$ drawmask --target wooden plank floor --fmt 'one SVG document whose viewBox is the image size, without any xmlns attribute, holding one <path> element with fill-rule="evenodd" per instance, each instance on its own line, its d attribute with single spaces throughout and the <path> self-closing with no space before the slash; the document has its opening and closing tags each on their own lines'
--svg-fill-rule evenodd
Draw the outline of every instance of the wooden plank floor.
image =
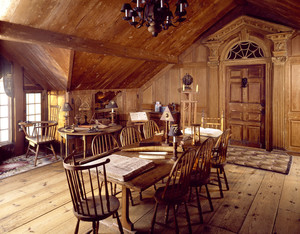
<svg viewBox="0 0 300 234">
<path fill-rule="evenodd" d="M 294 156 L 292 165 L 289 175 L 285 175 L 256 169 L 227 164 L 226 169 L 231 190 L 224 192 L 224 198 L 221 198 L 216 186 L 212 185 L 209 186 L 213 199 L 214 211 L 210 211 L 209 205 L 206 199 L 201 198 L 202 209 L 204 213 L 204 224 L 199 224 L 199 219 L 194 198 L 189 206 L 193 233 L 271 233 L 284 234 L 300 233 L 300 157 Z M 35 169 L 27 172 L 4 179 L 0 181 L 0 233 L 74 233 L 76 219 L 72 212 L 72 206 L 64 172 L 61 161 L 53 164 Z M 143 192 L 143 198 L 141 202 L 137 193 L 133 193 L 135 205 L 130 207 L 130 216 L 136 228 L 136 233 L 148 233 L 153 213 L 154 202 L 152 198 L 154 190 L 149 189 Z M 100 225 L 100 233 L 118 233 L 114 219 L 110 218 Z M 155 233 L 173 233 L 173 215 L 170 211 L 170 223 L 167 225 L 155 224 Z M 188 233 L 183 206 L 178 209 L 178 219 L 181 233 Z M 80 233 L 86 233 L 91 227 L 91 223 L 81 222 Z M 163 220 L 164 207 L 160 207 L 157 217 L 158 222 Z"/>
</svg>

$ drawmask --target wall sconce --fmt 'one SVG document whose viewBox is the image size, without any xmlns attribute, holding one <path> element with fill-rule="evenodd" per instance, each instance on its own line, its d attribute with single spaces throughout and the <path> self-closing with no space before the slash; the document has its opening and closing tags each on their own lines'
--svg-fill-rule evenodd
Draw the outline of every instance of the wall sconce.
<svg viewBox="0 0 300 234">
<path fill-rule="evenodd" d="M 108 125 L 112 126 L 117 124 L 114 122 L 114 116 L 115 114 L 114 109 L 118 108 L 118 106 L 114 100 L 111 100 L 108 105 L 104 106 L 108 109 L 111 109 L 111 123 Z"/>
<path fill-rule="evenodd" d="M 69 112 L 73 110 L 73 109 L 69 103 L 67 102 L 65 102 L 63 106 L 62 111 L 66 112 L 65 113 L 64 117 L 65 119 L 64 128 L 67 124 L 69 115 Z"/>
</svg>

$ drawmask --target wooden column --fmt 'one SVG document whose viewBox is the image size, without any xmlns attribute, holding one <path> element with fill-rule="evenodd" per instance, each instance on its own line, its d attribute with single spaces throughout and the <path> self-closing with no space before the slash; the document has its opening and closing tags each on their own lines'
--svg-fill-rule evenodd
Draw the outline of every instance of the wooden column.
<svg viewBox="0 0 300 234">
<path fill-rule="evenodd" d="M 273 82 L 272 109 L 273 107 L 272 114 L 273 118 L 272 119 L 272 129 L 273 127 L 272 140 L 273 148 L 281 149 L 285 149 L 285 130 L 287 126 L 285 126 L 285 117 L 286 117 L 284 104 L 285 102 L 285 76 L 286 72 L 285 69 L 285 65 L 287 58 L 287 41 L 291 36 L 293 32 L 288 32 L 284 33 L 269 34 L 267 37 L 273 41 L 274 45 L 274 49 L 272 53 L 273 55 L 272 59 L 273 67 Z"/>
<path fill-rule="evenodd" d="M 218 117 L 219 115 L 219 99 L 220 95 L 219 90 L 219 47 L 221 43 L 219 42 L 209 42 L 205 44 L 209 49 L 210 51 L 210 56 L 207 58 L 209 59 L 208 64 L 208 94 L 208 111 L 207 115 L 211 117 Z"/>
<path fill-rule="evenodd" d="M 25 104 L 24 97 L 25 97 L 23 89 L 23 71 L 22 67 L 17 64 L 13 64 L 13 77 L 14 89 L 13 108 L 14 106 L 13 114 L 14 112 L 13 120 L 12 125 L 13 123 L 13 140 L 15 144 L 15 153 L 16 155 L 20 155 L 24 153 L 24 135 L 23 131 L 19 131 L 18 121 L 24 121 L 25 115 L 24 116 Z"/>
</svg>

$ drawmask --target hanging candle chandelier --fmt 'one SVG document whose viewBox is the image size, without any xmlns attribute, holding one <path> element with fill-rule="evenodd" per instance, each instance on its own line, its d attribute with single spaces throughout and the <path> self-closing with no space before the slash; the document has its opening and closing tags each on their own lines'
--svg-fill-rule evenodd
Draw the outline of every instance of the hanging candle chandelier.
<svg viewBox="0 0 300 234">
<path fill-rule="evenodd" d="M 155 37 L 163 30 L 167 30 L 171 26 L 177 26 L 187 18 L 183 18 L 186 14 L 186 9 L 188 6 L 187 0 L 178 0 L 176 4 L 175 17 L 170 9 L 169 4 L 169 0 L 131 0 L 136 6 L 132 8 L 128 2 L 124 4 L 121 10 L 124 14 L 123 20 L 128 21 L 133 27 L 139 28 L 144 25 L 148 27 L 148 31 L 151 32 L 153 37 Z"/>
</svg>

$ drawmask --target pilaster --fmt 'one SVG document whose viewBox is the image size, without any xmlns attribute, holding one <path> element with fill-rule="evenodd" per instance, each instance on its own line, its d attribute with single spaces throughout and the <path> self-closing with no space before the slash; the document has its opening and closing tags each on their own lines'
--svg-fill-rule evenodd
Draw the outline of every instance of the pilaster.
<svg viewBox="0 0 300 234">
<path fill-rule="evenodd" d="M 219 67 L 220 63 L 219 48 L 222 43 L 220 42 L 210 41 L 205 44 L 209 49 L 210 53 L 208 57 L 208 63 L 207 61 L 209 78 L 208 83 L 209 90 L 208 91 L 208 116 L 213 117 L 218 117 L 219 115 L 219 95 L 220 97 L 219 88 Z"/>
<path fill-rule="evenodd" d="M 266 36 L 273 42 L 274 47 L 272 52 L 273 58 L 272 56 L 273 74 L 273 90 L 272 88 L 273 93 L 272 98 L 273 102 L 272 111 L 272 123 L 273 133 L 272 137 L 273 141 L 273 148 L 284 149 L 285 147 L 285 133 L 284 129 L 286 128 L 285 123 L 285 111 L 284 106 L 285 98 L 284 93 L 285 95 L 285 64 L 287 60 L 287 41 L 291 36 L 293 32 L 285 32 L 281 33 L 270 34 Z"/>
</svg>

